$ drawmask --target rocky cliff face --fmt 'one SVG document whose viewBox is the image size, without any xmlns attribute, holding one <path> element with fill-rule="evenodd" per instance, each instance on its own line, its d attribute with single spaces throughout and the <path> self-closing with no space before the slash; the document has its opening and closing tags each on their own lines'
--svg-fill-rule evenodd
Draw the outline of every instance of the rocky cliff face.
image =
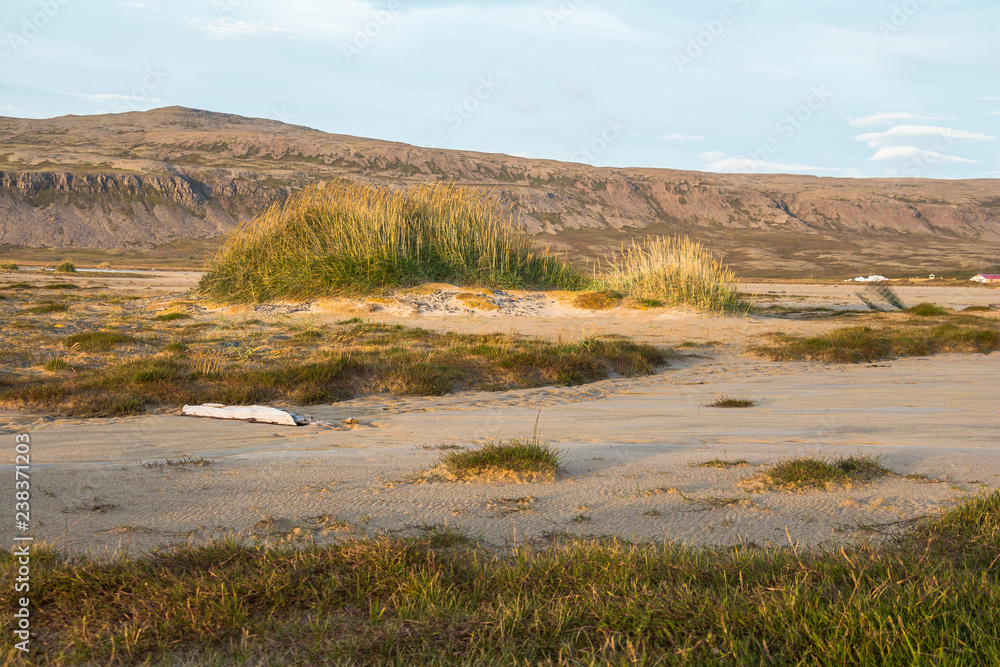
<svg viewBox="0 0 1000 667">
<path fill-rule="evenodd" d="M 241 220 L 250 218 L 288 196 L 289 187 L 268 188 L 230 180 L 200 181 L 184 175 L 100 174 L 61 172 L 0 172 L 0 241 L 11 244 L 43 247 L 62 246 L 105 248 L 154 247 L 178 239 L 201 239 L 223 235 Z"/>
<path fill-rule="evenodd" d="M 174 107 L 141 113 L 34 120 L 0 118 L 0 243 L 28 246 L 153 247 L 176 239 L 216 237 L 310 183 L 337 177 L 398 185 L 441 180 L 497 190 L 517 206 L 526 230 L 578 257 L 601 255 L 631 236 L 653 233 L 687 233 L 709 243 L 729 260 L 786 270 L 850 270 L 854 265 L 868 266 L 880 255 L 902 267 L 942 267 L 1000 261 L 1000 181 L 864 180 L 781 175 L 752 176 L 649 169 L 609 169 L 499 155 L 417 148 L 402 144 L 337 135 L 276 122 Z M 919 261 L 899 262 L 900 253 L 886 249 L 902 245 L 926 253 Z"/>
</svg>

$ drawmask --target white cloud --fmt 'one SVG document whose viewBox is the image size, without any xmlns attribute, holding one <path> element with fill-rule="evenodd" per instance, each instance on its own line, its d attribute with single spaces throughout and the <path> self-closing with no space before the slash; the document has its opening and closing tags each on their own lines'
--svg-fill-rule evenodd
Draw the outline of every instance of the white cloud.
<svg viewBox="0 0 1000 667">
<path fill-rule="evenodd" d="M 987 101 L 1000 102 L 1000 97 L 994 96 L 986 96 L 988 97 L 983 97 L 977 99 L 980 101 Z"/>
<path fill-rule="evenodd" d="M 262 22 L 252 22 L 222 18 L 211 20 L 193 18 L 189 20 L 189 25 L 201 30 L 212 39 L 229 39 L 249 37 L 272 34 L 287 34 L 292 31 Z"/>
<path fill-rule="evenodd" d="M 848 123 L 853 127 L 872 127 L 878 125 L 885 125 L 904 120 L 920 120 L 931 121 L 950 120 L 946 118 L 923 116 L 907 112 L 880 112 L 865 117 L 854 119 L 848 119 Z"/>
<path fill-rule="evenodd" d="M 929 163 L 939 162 L 950 163 L 961 163 L 978 164 L 973 160 L 945 154 L 912 146 L 894 146 L 881 148 L 869 160 L 887 160 L 920 158 Z"/>
<path fill-rule="evenodd" d="M 696 135 L 688 135 L 676 133 L 672 133 L 661 138 L 665 141 L 674 141 L 683 143 L 688 141 L 695 142 L 705 141 L 704 137 Z"/>
<path fill-rule="evenodd" d="M 851 177 L 860 177 L 860 172 L 854 168 L 825 167 L 764 161 L 758 161 L 750 158 L 731 156 L 715 151 L 700 154 L 705 163 L 702 168 L 711 171 L 726 173 L 794 173 Z"/>
<path fill-rule="evenodd" d="M 8 115 L 15 117 L 39 117 L 38 115 L 10 104 L 0 104 L 0 115 Z"/>
<path fill-rule="evenodd" d="M 886 131 L 867 133 L 855 137 L 855 141 L 863 141 L 868 143 L 869 147 L 876 148 L 893 144 L 903 140 L 922 137 L 937 138 L 981 140 L 991 140 L 995 138 L 989 135 L 970 132 L 947 127 L 918 125 L 898 125 Z"/>
</svg>

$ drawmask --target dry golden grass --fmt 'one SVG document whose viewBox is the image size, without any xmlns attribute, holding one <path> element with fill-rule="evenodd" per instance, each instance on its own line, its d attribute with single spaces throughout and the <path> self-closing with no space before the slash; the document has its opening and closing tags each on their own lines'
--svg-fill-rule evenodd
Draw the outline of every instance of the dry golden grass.
<svg viewBox="0 0 1000 667">
<path fill-rule="evenodd" d="M 575 307 L 581 309 L 598 311 L 611 309 L 618 305 L 621 299 L 615 295 L 603 292 L 589 291 L 577 295 L 571 300 L 571 304 Z"/>
<path fill-rule="evenodd" d="M 738 279 L 734 272 L 712 256 L 701 244 L 686 237 L 651 237 L 623 248 L 619 255 L 607 261 L 608 265 L 598 282 L 605 288 L 651 304 L 656 303 L 669 306 L 685 305 L 708 311 L 747 312 L 752 304 L 738 292 Z"/>
<path fill-rule="evenodd" d="M 309 188 L 236 229 L 217 253 L 200 284 L 200 291 L 220 300 L 250 302 L 281 298 L 312 298 L 337 295 L 357 295 L 432 282 L 510 288 L 532 286 L 578 289 L 587 283 L 581 274 L 546 250 L 535 246 L 531 238 L 517 230 L 510 210 L 499 198 L 470 189 L 443 185 L 422 185 L 401 191 L 344 181 L 337 181 Z"/>
<path fill-rule="evenodd" d="M 199 403 L 311 405 L 387 391 L 400 395 L 437 395 L 460 390 L 494 391 L 553 384 L 580 384 L 607 377 L 609 368 L 626 375 L 648 373 L 664 360 L 661 351 L 623 339 L 592 338 L 570 343 L 554 343 L 506 334 L 439 334 L 420 329 L 364 323 L 354 318 L 328 329 L 247 321 L 224 323 L 158 321 L 143 317 L 141 334 L 135 324 L 124 318 L 116 329 L 84 330 L 57 337 L 44 334 L 49 349 L 38 350 L 42 335 L 20 333 L 0 338 L 15 345 L 4 356 L 8 365 L 15 361 L 25 369 L 4 375 L 0 384 L 0 405 L 18 409 L 44 410 L 56 414 L 93 417 L 107 417 L 141 413 L 145 410 Z"/>
<path fill-rule="evenodd" d="M 496 311 L 501 310 L 499 306 L 487 296 L 481 293 L 471 292 L 462 292 L 455 294 L 454 298 L 462 303 L 469 308 L 476 310 L 489 311 Z"/>
</svg>

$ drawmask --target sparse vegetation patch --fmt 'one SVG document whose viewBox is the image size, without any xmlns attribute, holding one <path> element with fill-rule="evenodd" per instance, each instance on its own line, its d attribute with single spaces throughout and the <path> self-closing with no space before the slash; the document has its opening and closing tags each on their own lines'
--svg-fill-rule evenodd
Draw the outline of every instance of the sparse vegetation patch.
<svg viewBox="0 0 1000 667">
<path fill-rule="evenodd" d="M 850 487 L 856 483 L 866 483 L 893 473 L 881 464 L 881 458 L 867 455 L 845 457 L 840 457 L 831 462 L 807 457 L 787 459 L 741 483 L 746 489 L 766 491 L 799 491 L 821 489 L 828 489 L 835 486 Z"/>
<path fill-rule="evenodd" d="M 216 461 L 202 457 L 193 457 L 189 455 L 184 455 L 174 459 L 167 458 L 161 461 L 156 460 L 147 462 L 139 461 L 140 466 L 147 469 L 162 468 L 180 468 L 189 466 L 200 467 L 205 467 L 213 464 Z"/>
<path fill-rule="evenodd" d="M 781 361 L 797 361 L 804 360 L 846 363 L 857 363 L 911 356 L 926 356 L 945 352 L 986 353 L 1000 350 L 1000 328 L 996 321 L 981 317 L 953 315 L 945 322 L 930 322 L 925 324 L 905 323 L 877 328 L 866 326 L 847 327 L 820 336 L 800 337 L 783 334 L 772 334 L 772 343 L 751 347 L 749 351 L 753 354 Z"/>
<path fill-rule="evenodd" d="M 598 337 L 570 343 L 556 343 L 504 334 L 475 335 L 434 333 L 400 326 L 361 324 L 326 332 L 306 330 L 301 337 L 259 345 L 251 334 L 191 338 L 168 344 L 170 354 L 163 354 L 160 344 L 116 331 L 82 332 L 63 338 L 63 347 L 72 352 L 100 353 L 105 356 L 89 358 L 74 374 L 13 376 L 0 391 L 0 405 L 82 416 L 140 413 L 147 406 L 179 406 L 184 404 L 217 403 L 233 405 L 263 403 L 299 406 L 335 402 L 356 396 L 390 391 L 400 395 L 438 395 L 465 389 L 494 391 L 525 387 L 580 384 L 606 378 L 611 371 L 624 375 L 648 374 L 664 360 L 660 350 L 622 338 Z M 115 349 L 129 344 L 128 359 Z"/>
<path fill-rule="evenodd" d="M 179 312 L 170 312 L 157 315 L 152 319 L 163 322 L 191 319 L 191 316 L 185 313 Z"/>
<path fill-rule="evenodd" d="M 63 341 L 64 346 L 86 352 L 106 352 L 111 350 L 116 346 L 137 343 L 136 339 L 133 335 L 112 331 L 93 331 L 91 332 L 83 332 L 66 337 Z"/>
<path fill-rule="evenodd" d="M 561 466 L 559 452 L 550 445 L 539 440 L 537 436 L 523 439 L 497 440 L 485 442 L 471 448 L 449 452 L 441 456 L 437 468 L 446 479 L 458 481 L 485 480 L 493 481 L 507 479 L 522 481 L 553 481 Z M 429 476 L 435 476 L 433 470 Z"/>
<path fill-rule="evenodd" d="M 604 292 L 591 291 L 578 294 L 573 298 L 571 302 L 574 307 L 581 309 L 598 311 L 611 309 L 618 305 L 621 300 L 621 295 L 613 292 Z"/>
<path fill-rule="evenodd" d="M 717 458 L 712 460 L 689 464 L 696 467 L 705 467 L 723 469 L 746 466 L 750 465 L 748 461 L 743 459 L 733 461 L 727 460 L 722 460 Z"/>
<path fill-rule="evenodd" d="M 705 405 L 705 407 L 724 408 L 747 408 L 756 406 L 756 401 L 748 398 L 740 398 L 725 396 L 721 396 L 714 401 Z"/>
<path fill-rule="evenodd" d="M 31 314 L 47 314 L 67 312 L 69 308 L 68 304 L 60 302 L 53 302 L 44 302 L 37 306 L 26 308 L 24 312 Z"/>
<path fill-rule="evenodd" d="M 944 308 L 925 302 L 912 307 L 908 308 L 906 312 L 921 317 L 931 317 L 947 315 L 950 312 Z"/>
</svg>

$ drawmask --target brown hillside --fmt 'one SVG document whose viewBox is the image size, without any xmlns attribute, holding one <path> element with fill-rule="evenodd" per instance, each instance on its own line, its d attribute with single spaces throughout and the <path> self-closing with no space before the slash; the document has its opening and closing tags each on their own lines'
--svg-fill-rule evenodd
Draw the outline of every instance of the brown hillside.
<svg viewBox="0 0 1000 667">
<path fill-rule="evenodd" d="M 730 175 L 659 169 L 618 169 L 469 152 L 419 148 L 403 144 L 332 134 L 274 121 L 172 107 L 146 112 L 39 120 L 0 118 L 0 243 L 31 247 L 151 248 L 185 239 L 211 239 L 308 183 L 339 177 L 397 184 L 441 180 L 500 190 L 518 206 L 525 229 L 577 259 L 601 257 L 632 236 L 653 233 L 685 233 L 701 239 L 747 276 L 832 277 L 868 271 L 892 274 L 976 270 L 1000 263 L 1000 181 L 990 179 L 958 181 L 823 178 L 787 175 Z"/>
</svg>

